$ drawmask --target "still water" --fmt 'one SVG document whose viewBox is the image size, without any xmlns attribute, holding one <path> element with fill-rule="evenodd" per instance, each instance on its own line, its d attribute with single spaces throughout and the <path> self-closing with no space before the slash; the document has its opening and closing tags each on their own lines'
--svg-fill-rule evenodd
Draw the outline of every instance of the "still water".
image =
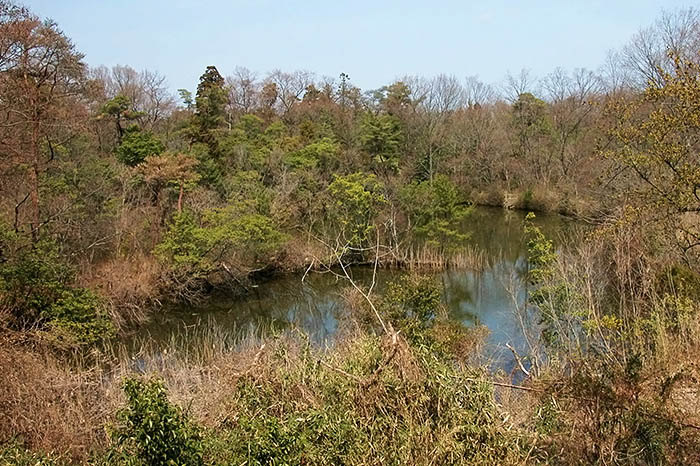
<svg viewBox="0 0 700 466">
<path fill-rule="evenodd" d="M 331 343 L 345 312 L 341 293 L 350 283 L 329 273 L 309 273 L 302 283 L 302 275 L 293 275 L 275 279 L 255 287 L 244 297 L 232 298 L 214 298 L 198 306 L 174 309 L 160 315 L 133 337 L 132 342 L 149 340 L 151 345 L 172 348 L 173 342 L 178 341 L 185 346 L 196 345 L 203 334 L 202 328 L 215 328 L 223 340 L 234 341 L 238 337 L 246 334 L 291 329 L 297 329 L 305 333 L 316 343 L 322 345 Z M 518 348 L 523 348 L 524 341 L 516 310 L 525 300 L 525 290 L 522 278 L 527 267 L 526 246 L 523 231 L 524 212 L 510 211 L 493 208 L 477 208 L 464 224 L 464 231 L 469 232 L 471 245 L 484 256 L 485 266 L 478 270 L 453 269 L 434 273 L 442 286 L 444 304 L 450 317 L 469 326 L 484 325 L 489 329 L 486 351 L 489 359 L 505 369 L 508 365 L 507 360 L 512 358 L 504 344 L 509 343 Z M 536 222 L 547 236 L 559 244 L 572 236 L 577 224 L 558 216 L 538 215 Z M 378 270 L 376 293 L 381 294 L 388 284 L 407 272 L 395 270 Z M 352 270 L 353 279 L 360 283 L 370 283 L 372 268 L 359 267 Z"/>
</svg>

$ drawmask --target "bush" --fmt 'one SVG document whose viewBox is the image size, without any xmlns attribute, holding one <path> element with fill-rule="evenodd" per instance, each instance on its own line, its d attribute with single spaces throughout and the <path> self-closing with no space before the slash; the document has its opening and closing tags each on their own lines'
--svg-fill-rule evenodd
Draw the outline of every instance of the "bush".
<svg viewBox="0 0 700 466">
<path fill-rule="evenodd" d="M 65 289 L 56 301 L 44 314 L 48 322 L 48 326 L 54 339 L 58 342 L 70 345 L 83 345 L 92 344 L 114 335 L 114 327 L 105 314 L 101 309 L 103 305 L 100 298 L 91 290 L 80 288 Z"/>
<path fill-rule="evenodd" d="M 118 160 L 126 165 L 133 167 L 142 163 L 147 157 L 151 156 L 158 155 L 164 151 L 164 146 L 151 132 L 142 131 L 137 127 L 132 127 L 127 130 L 120 145 L 117 149 L 117 156 Z"/>
<path fill-rule="evenodd" d="M 11 317 L 10 324 L 16 328 L 37 328 L 49 331 L 52 338 L 63 344 L 76 345 L 90 344 L 112 335 L 114 329 L 103 309 L 103 303 L 99 296 L 89 290 L 71 285 L 74 278 L 74 271 L 64 262 L 55 243 L 44 239 L 34 244 L 6 231 L 0 240 L 0 247 L 7 256 L 0 264 L 0 308 L 8 312 Z"/>
<path fill-rule="evenodd" d="M 663 295 L 673 295 L 681 297 L 687 297 L 697 302 L 700 302 L 700 275 L 683 264 L 674 264 L 660 273 L 657 279 L 659 292 Z"/>
<path fill-rule="evenodd" d="M 26 449 L 20 442 L 12 441 L 4 445 L 0 444 L 0 464 L 18 466 L 56 466 L 69 464 L 68 462 L 52 455 L 48 455 Z"/>
<path fill-rule="evenodd" d="M 389 114 L 376 115 L 369 112 L 364 115 L 360 125 L 360 132 L 359 137 L 363 150 L 370 154 L 376 166 L 384 173 L 397 172 L 399 167 L 400 147 L 402 140 L 401 121 L 396 117 Z"/>
<path fill-rule="evenodd" d="M 167 263 L 174 269 L 190 275 L 197 280 L 203 278 L 213 269 L 213 265 L 207 257 L 207 253 L 211 250 L 212 239 L 206 230 L 200 227 L 193 213 L 185 210 L 174 216 L 165 235 L 154 251 L 155 255 L 162 261 Z"/>
<path fill-rule="evenodd" d="M 441 309 L 441 295 L 439 287 L 433 278 L 419 275 L 406 277 L 389 285 L 387 293 L 382 302 L 382 307 L 395 326 L 404 331 L 407 338 L 412 339 L 424 336 L 424 331 L 432 325 Z"/>
<path fill-rule="evenodd" d="M 428 180 L 419 183 L 415 182 L 403 188 L 400 194 L 402 208 L 406 213 L 418 237 L 426 241 L 428 245 L 444 249 L 453 249 L 468 240 L 468 235 L 459 232 L 459 223 L 465 219 L 470 213 L 471 209 L 465 205 L 454 183 L 444 176 L 437 176 L 432 181 Z"/>
<path fill-rule="evenodd" d="M 144 381 L 128 377 L 124 382 L 123 388 L 127 398 L 127 406 L 118 412 L 117 417 L 121 424 L 112 435 L 117 447 L 114 454 L 126 464 L 155 466 L 164 465 L 185 465 L 190 466 L 203 464 L 200 430 L 188 420 L 179 408 L 168 401 L 167 393 L 162 383 L 158 380 Z"/>
<path fill-rule="evenodd" d="M 224 281 L 231 279 L 230 265 L 238 270 L 258 268 L 261 261 L 266 265 L 272 261 L 269 256 L 279 249 L 287 237 L 274 227 L 270 217 L 249 211 L 249 206 L 238 204 L 231 204 L 224 208 L 207 210 L 202 214 L 201 225 L 193 213 L 186 211 L 176 214 L 162 240 L 153 251 L 159 260 L 165 264 L 168 270 L 168 285 L 173 295 L 177 295 L 178 299 L 193 300 L 203 285 L 216 284 L 216 271 L 226 270 Z M 240 278 L 245 278 L 246 272 L 240 272 Z"/>
<path fill-rule="evenodd" d="M 327 355 L 321 355 L 324 364 L 319 364 L 317 354 L 279 341 L 270 347 L 272 354 L 251 374 L 238 379 L 225 421 L 208 444 L 207 457 L 217 464 L 243 464 L 258 465 L 281 464 L 347 465 L 416 464 L 515 464 L 523 461 L 529 448 L 516 433 L 507 431 L 499 418 L 489 383 L 479 382 L 480 374 L 460 368 L 424 347 L 409 347 L 400 339 L 400 348 L 392 361 L 386 362 L 386 343 L 382 338 L 364 334 L 355 336 Z"/>
<path fill-rule="evenodd" d="M 358 248 L 366 245 L 375 230 L 374 222 L 380 207 L 386 200 L 382 192 L 383 185 L 377 180 L 376 176 L 362 173 L 354 173 L 346 176 L 335 175 L 334 181 L 329 185 L 328 190 L 331 199 L 329 209 L 335 226 L 342 234 L 349 246 Z"/>
<path fill-rule="evenodd" d="M 387 292 L 380 303 L 380 309 L 388 318 L 394 327 L 399 330 L 409 343 L 431 349 L 436 355 L 449 359 L 464 360 L 469 357 L 485 336 L 485 327 L 468 328 L 459 322 L 449 319 L 442 304 L 441 290 L 435 277 L 422 275 L 408 275 L 398 280 L 389 284 Z"/>
<path fill-rule="evenodd" d="M 308 170 L 318 167 L 325 171 L 334 166 L 337 162 L 338 155 L 340 151 L 339 145 L 329 138 L 323 138 L 320 140 L 310 144 L 295 152 L 288 154 L 285 158 L 285 162 L 289 167 L 297 169 Z"/>
</svg>

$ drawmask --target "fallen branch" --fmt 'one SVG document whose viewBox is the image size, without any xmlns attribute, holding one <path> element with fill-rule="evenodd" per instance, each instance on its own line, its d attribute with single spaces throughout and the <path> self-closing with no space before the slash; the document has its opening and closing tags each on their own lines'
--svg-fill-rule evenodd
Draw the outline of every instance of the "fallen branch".
<svg viewBox="0 0 700 466">
<path fill-rule="evenodd" d="M 529 371 L 525 369 L 524 365 L 523 365 L 520 357 L 514 348 L 508 343 L 504 344 L 512 353 L 521 371 L 528 377 L 532 376 L 531 375 Z"/>
</svg>

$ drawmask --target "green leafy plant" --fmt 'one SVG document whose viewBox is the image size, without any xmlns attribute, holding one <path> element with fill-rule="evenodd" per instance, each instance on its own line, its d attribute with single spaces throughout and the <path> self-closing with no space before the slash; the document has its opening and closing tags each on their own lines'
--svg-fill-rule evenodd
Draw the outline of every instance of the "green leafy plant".
<svg viewBox="0 0 700 466">
<path fill-rule="evenodd" d="M 213 269 L 213 265 L 207 256 L 212 247 L 212 239 L 206 230 L 199 225 L 193 213 L 186 210 L 175 215 L 172 220 L 168 229 L 160 243 L 156 246 L 154 253 L 163 261 L 170 264 L 173 268 L 178 269 L 190 274 L 195 274 L 196 278 L 202 278 Z"/>
<path fill-rule="evenodd" d="M 333 181 L 327 189 L 332 202 L 329 208 L 335 225 L 350 246 L 358 248 L 366 245 L 375 229 L 374 221 L 381 207 L 386 201 L 382 191 L 383 186 L 377 179 L 375 175 L 360 173 L 355 173 L 345 176 L 336 175 Z"/>
<path fill-rule="evenodd" d="M 59 456 L 46 454 L 28 449 L 20 442 L 16 439 L 4 444 L 0 444 L 0 464 L 18 466 L 57 466 L 68 465 L 70 462 L 64 459 Z"/>
<path fill-rule="evenodd" d="M 400 194 L 401 203 L 417 236 L 427 242 L 429 246 L 447 250 L 455 248 L 464 243 L 468 238 L 467 234 L 459 232 L 459 224 L 471 213 L 471 209 L 463 202 L 455 184 L 444 176 L 437 176 L 431 181 L 414 182 L 403 188 Z"/>
<path fill-rule="evenodd" d="M 367 113 L 362 120 L 360 127 L 360 141 L 363 149 L 372 156 L 375 163 L 382 172 L 386 174 L 397 171 L 399 166 L 399 150 L 402 139 L 402 134 L 399 119 L 392 115 L 387 114 L 375 115 L 371 113 Z"/>
<path fill-rule="evenodd" d="M 285 163 L 292 168 L 308 170 L 318 167 L 325 171 L 334 165 L 340 151 L 339 145 L 331 139 L 326 137 L 316 142 L 310 144 L 297 151 L 288 154 L 285 158 Z"/>
<path fill-rule="evenodd" d="M 166 389 L 160 380 L 141 380 L 133 378 L 126 378 L 123 387 L 127 400 L 127 405 L 116 414 L 120 424 L 111 435 L 116 447 L 115 455 L 129 465 L 167 466 L 174 465 L 194 466 L 203 464 L 202 449 L 202 436 L 199 428 L 188 419 L 181 409 L 169 402 Z"/>
<path fill-rule="evenodd" d="M 48 331 L 51 337 L 58 343 L 72 345 L 82 345 L 94 343 L 113 334 L 114 329 L 104 310 L 104 305 L 98 295 L 87 289 L 73 286 L 74 272 L 60 255 L 56 244 L 48 240 L 44 240 L 31 244 L 18 235 L 6 230 L 0 239 L 0 249 L 6 252 L 13 250 L 10 259 L 0 262 L 0 309 L 8 310 L 12 317 L 11 324 L 18 328 L 37 328 Z"/>
<path fill-rule="evenodd" d="M 176 214 L 162 240 L 155 248 L 154 253 L 169 269 L 176 281 L 189 283 L 193 286 L 197 286 L 206 281 L 211 273 L 219 269 L 221 263 L 231 259 L 243 259 L 256 262 L 277 250 L 285 242 L 286 236 L 274 227 L 271 219 L 264 215 L 254 212 L 248 203 L 234 203 L 228 206 L 203 212 L 200 220 L 191 212 L 186 210 Z"/>
<path fill-rule="evenodd" d="M 143 163 L 147 157 L 161 154 L 165 148 L 161 141 L 155 137 L 151 132 L 143 131 L 135 125 L 127 129 L 121 142 L 117 149 L 117 156 L 118 160 L 126 165 L 133 167 Z"/>
<path fill-rule="evenodd" d="M 385 311 L 398 327 L 402 329 L 410 335 L 416 336 L 433 324 L 442 307 L 442 301 L 440 289 L 433 277 L 417 275 L 409 275 L 400 280 L 391 283 L 383 300 L 382 305 Z"/>
</svg>

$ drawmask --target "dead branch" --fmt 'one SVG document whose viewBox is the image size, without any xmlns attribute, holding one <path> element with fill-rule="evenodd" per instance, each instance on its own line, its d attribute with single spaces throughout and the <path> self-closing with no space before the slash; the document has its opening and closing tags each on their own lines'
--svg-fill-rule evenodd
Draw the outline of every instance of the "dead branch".
<svg viewBox="0 0 700 466">
<path fill-rule="evenodd" d="M 530 372 L 526 369 L 525 369 L 524 365 L 523 365 L 520 357 L 516 351 L 510 343 L 506 343 L 505 345 L 512 353 L 520 369 L 527 377 L 531 376 Z"/>
</svg>

